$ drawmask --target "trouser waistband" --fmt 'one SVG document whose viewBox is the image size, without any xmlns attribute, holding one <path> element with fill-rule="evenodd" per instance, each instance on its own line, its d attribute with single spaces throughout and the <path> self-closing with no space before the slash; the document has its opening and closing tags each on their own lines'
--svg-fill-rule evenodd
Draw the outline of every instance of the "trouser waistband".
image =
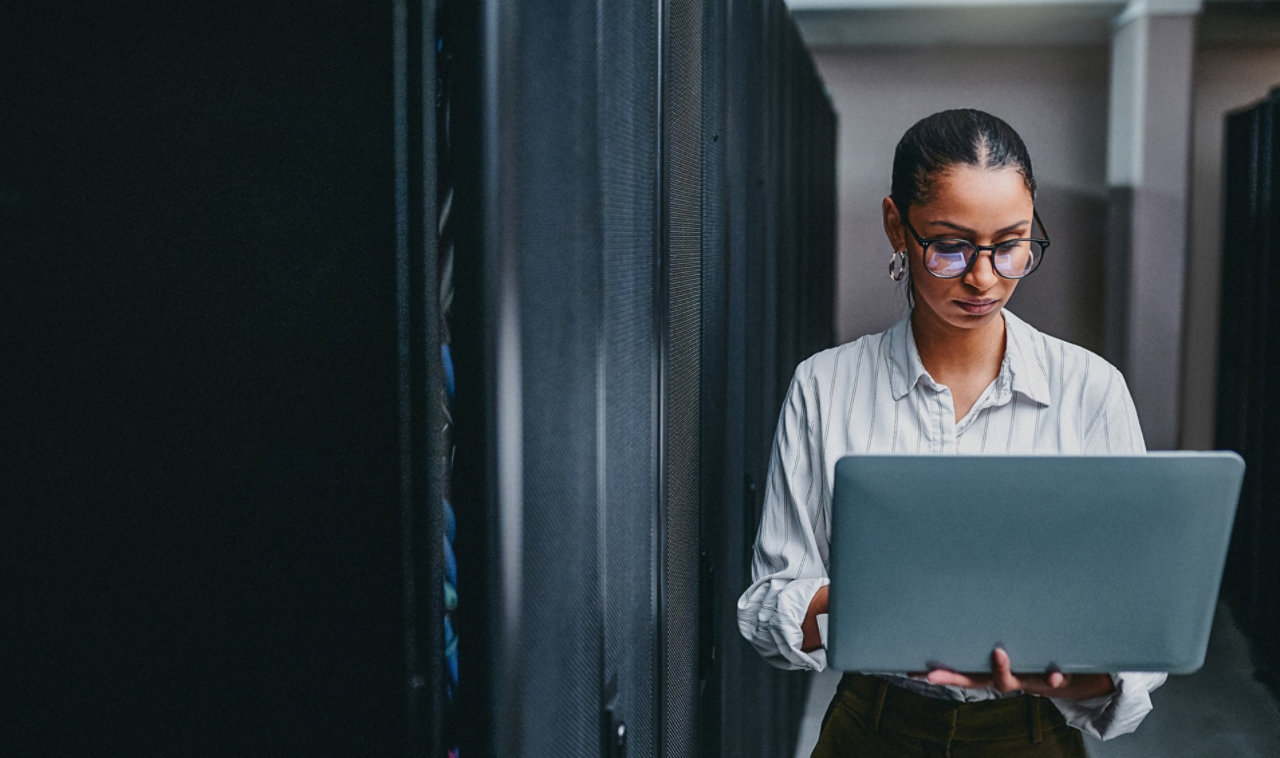
<svg viewBox="0 0 1280 758">
<path fill-rule="evenodd" d="M 1007 698 L 974 702 L 964 702 L 931 698 L 896 686 L 885 679 L 851 672 L 843 677 L 837 690 L 837 700 L 860 715 L 873 730 L 886 729 L 918 739 L 947 744 L 953 741 L 1005 740 L 1024 737 L 1037 744 L 1042 741 L 1044 733 L 1065 724 L 1065 720 L 1053 703 L 1041 697 L 1023 695 Z"/>
</svg>

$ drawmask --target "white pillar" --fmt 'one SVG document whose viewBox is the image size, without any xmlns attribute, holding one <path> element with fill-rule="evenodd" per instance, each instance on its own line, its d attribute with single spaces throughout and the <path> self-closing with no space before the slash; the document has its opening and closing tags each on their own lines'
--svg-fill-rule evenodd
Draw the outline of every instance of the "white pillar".
<svg viewBox="0 0 1280 758">
<path fill-rule="evenodd" d="M 1150 449 L 1173 449 L 1178 443 L 1184 288 L 1188 233 L 1188 188 L 1195 23 L 1200 0 L 1133 0 L 1113 24 L 1108 169 L 1111 204 L 1107 245 L 1107 309 L 1105 318 L 1106 354 L 1126 375 Z"/>
</svg>

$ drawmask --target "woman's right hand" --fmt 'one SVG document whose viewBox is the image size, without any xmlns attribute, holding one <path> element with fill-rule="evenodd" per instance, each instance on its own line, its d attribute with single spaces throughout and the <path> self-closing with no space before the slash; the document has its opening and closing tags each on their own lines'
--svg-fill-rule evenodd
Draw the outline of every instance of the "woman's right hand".
<svg viewBox="0 0 1280 758">
<path fill-rule="evenodd" d="M 821 637 L 816 616 L 828 613 L 828 595 L 829 585 L 820 588 L 812 598 L 801 626 L 801 630 L 803 634 L 802 651 L 807 653 L 822 647 Z"/>
</svg>

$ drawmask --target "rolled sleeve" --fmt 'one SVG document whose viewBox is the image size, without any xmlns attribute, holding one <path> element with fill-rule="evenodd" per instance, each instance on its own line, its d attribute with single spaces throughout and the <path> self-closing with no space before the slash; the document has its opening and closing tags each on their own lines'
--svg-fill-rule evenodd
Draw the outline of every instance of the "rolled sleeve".
<svg viewBox="0 0 1280 758">
<path fill-rule="evenodd" d="M 830 582 L 825 576 L 772 582 L 766 577 L 754 583 L 738 602 L 738 622 L 740 631 L 770 664 L 781 668 L 823 671 L 826 667 L 826 651 L 821 648 L 807 652 L 802 651 L 803 635 L 801 627 L 812 599 L 819 589 Z"/>
<path fill-rule="evenodd" d="M 782 407 L 772 450 L 761 521 L 752 560 L 752 583 L 739 599 L 737 611 L 740 632 L 769 663 L 781 668 L 823 670 L 826 666 L 826 654 L 822 648 L 807 653 L 802 651 L 803 635 L 801 627 L 814 594 L 829 582 L 824 558 L 828 540 L 827 519 L 820 509 L 828 506 L 815 436 L 812 432 L 821 423 L 812 415 L 814 404 L 805 397 L 805 364 L 800 364 Z"/>
<path fill-rule="evenodd" d="M 1131 672 L 1112 675 L 1116 691 L 1105 697 L 1079 701 L 1056 699 L 1051 700 L 1070 725 L 1089 735 L 1101 740 L 1106 740 L 1135 731 L 1152 708 L 1150 693 L 1165 682 L 1168 674 L 1155 672 Z"/>
</svg>

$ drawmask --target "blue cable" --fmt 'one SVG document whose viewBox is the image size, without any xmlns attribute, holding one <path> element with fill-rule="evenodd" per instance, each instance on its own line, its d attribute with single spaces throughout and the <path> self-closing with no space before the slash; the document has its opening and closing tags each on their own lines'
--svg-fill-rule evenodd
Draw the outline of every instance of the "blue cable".
<svg viewBox="0 0 1280 758">
<path fill-rule="evenodd" d="M 456 586 L 457 584 L 457 563 L 451 543 L 447 539 L 443 541 L 446 579 Z"/>
<path fill-rule="evenodd" d="M 441 344 L 442 361 L 445 375 L 447 394 L 450 399 L 454 398 L 455 392 L 455 373 L 449 345 L 446 342 Z"/>
<path fill-rule="evenodd" d="M 443 501 L 444 505 L 445 523 L 445 535 L 447 540 L 452 543 L 455 539 L 456 535 L 456 518 L 450 502 L 446 497 Z"/>
<path fill-rule="evenodd" d="M 444 620 L 445 634 L 445 654 L 449 670 L 451 684 L 456 686 L 458 682 L 458 657 L 457 653 L 458 645 L 458 639 L 447 616 Z"/>
<path fill-rule="evenodd" d="M 458 603 L 458 596 L 455 586 L 447 580 L 444 583 L 444 600 L 446 611 L 449 612 L 456 610 Z"/>
</svg>

